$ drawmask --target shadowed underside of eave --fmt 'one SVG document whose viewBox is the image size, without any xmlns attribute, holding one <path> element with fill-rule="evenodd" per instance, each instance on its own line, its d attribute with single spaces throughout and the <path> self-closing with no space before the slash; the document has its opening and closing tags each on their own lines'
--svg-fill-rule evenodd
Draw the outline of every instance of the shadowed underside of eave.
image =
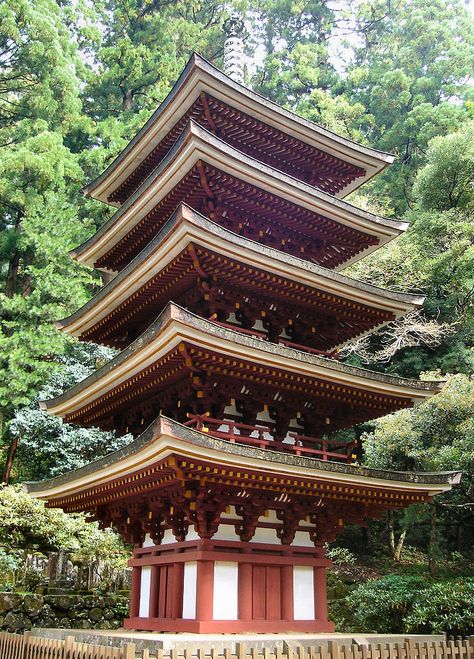
<svg viewBox="0 0 474 659">
<path fill-rule="evenodd" d="M 170 299 L 203 316 L 221 315 L 246 305 L 249 309 L 255 297 L 257 306 L 254 314 L 258 317 L 265 308 L 267 322 L 288 323 L 287 329 L 300 337 L 298 342 L 320 350 L 332 350 L 349 340 L 378 327 L 421 305 L 424 297 L 384 290 L 355 280 L 235 234 L 219 226 L 182 203 L 160 232 L 132 262 L 76 313 L 56 325 L 79 338 L 120 348 L 129 343 L 154 319 Z M 211 282 L 199 295 L 197 282 L 203 278 Z M 215 302 L 211 304 L 205 301 L 212 295 Z"/>
<path fill-rule="evenodd" d="M 229 146 L 191 121 L 167 156 L 142 185 L 90 239 L 71 252 L 72 256 L 83 263 L 111 271 L 121 270 L 142 250 L 169 218 L 179 204 L 184 202 L 217 222 L 247 237 L 333 269 L 349 264 L 397 236 L 407 228 L 407 223 L 379 217 L 320 191 L 262 163 Z"/>
<path fill-rule="evenodd" d="M 296 115 L 237 83 L 195 53 L 190 60 L 170 93 L 136 136 L 99 177 L 84 188 L 86 194 L 108 203 L 122 202 L 133 192 L 165 155 L 189 118 L 193 118 L 232 144 L 238 144 L 250 154 L 259 153 L 259 158 L 271 164 L 277 158 L 286 162 L 288 173 L 339 196 L 344 196 L 361 185 L 393 161 L 393 156 L 353 142 Z"/>
</svg>

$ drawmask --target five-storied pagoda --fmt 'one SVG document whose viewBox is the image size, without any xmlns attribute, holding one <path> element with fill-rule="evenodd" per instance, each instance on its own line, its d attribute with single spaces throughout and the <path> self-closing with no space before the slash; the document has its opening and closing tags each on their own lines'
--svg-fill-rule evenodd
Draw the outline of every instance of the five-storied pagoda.
<svg viewBox="0 0 474 659">
<path fill-rule="evenodd" d="M 113 525 L 134 546 L 131 606 L 127 629 L 203 632 L 319 632 L 334 630 L 327 618 L 325 543 L 333 541 L 345 523 L 360 524 L 450 489 L 459 475 L 388 472 L 353 465 L 355 445 L 331 439 L 336 431 L 413 405 L 436 393 L 441 385 L 388 376 L 340 363 L 338 347 L 401 316 L 422 303 L 421 297 L 383 290 L 339 274 L 339 270 L 401 234 L 406 224 L 379 217 L 349 204 L 342 198 L 392 162 L 388 155 L 354 143 L 278 107 L 193 55 L 168 97 L 132 141 L 99 178 L 85 189 L 88 195 L 118 208 L 100 230 L 72 253 L 75 259 L 105 272 L 109 283 L 81 309 L 58 325 L 77 338 L 119 348 L 121 352 L 105 366 L 61 396 L 43 403 L 43 408 L 71 423 L 133 434 L 134 441 L 121 450 L 72 473 L 28 486 L 31 493 L 66 511 L 88 511 L 104 527 Z"/>
</svg>

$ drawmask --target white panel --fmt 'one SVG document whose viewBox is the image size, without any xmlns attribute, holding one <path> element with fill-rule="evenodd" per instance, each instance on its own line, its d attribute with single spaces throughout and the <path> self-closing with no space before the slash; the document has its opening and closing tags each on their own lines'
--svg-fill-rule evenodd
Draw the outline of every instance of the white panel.
<svg viewBox="0 0 474 659">
<path fill-rule="evenodd" d="M 155 544 L 153 540 L 151 538 L 150 534 L 146 534 L 145 537 L 144 541 L 142 545 L 143 548 L 154 546 L 155 546 Z"/>
<path fill-rule="evenodd" d="M 235 526 L 232 524 L 222 524 L 222 522 L 219 526 L 217 531 L 212 538 L 214 540 L 222 540 L 231 541 L 240 540 L 239 536 L 235 533 Z"/>
<path fill-rule="evenodd" d="M 183 600 L 183 619 L 196 619 L 196 596 L 197 574 L 197 562 L 189 562 L 184 564 L 184 577 Z"/>
<path fill-rule="evenodd" d="M 140 596 L 139 613 L 139 617 L 149 617 L 150 599 L 151 573 L 151 567 L 147 566 L 141 569 Z"/>
<path fill-rule="evenodd" d="M 290 546 L 314 547 L 314 542 L 310 538 L 308 532 L 304 531 L 298 531 L 295 533 L 295 537 Z"/>
<path fill-rule="evenodd" d="M 313 568 L 309 566 L 293 566 L 293 573 L 294 601 L 294 620 L 315 620 L 314 595 L 314 579 Z"/>
<path fill-rule="evenodd" d="M 237 515 L 235 510 L 235 506 L 229 506 L 229 512 L 225 511 L 221 513 L 221 519 L 240 519 Z"/>
<path fill-rule="evenodd" d="M 254 535 L 250 541 L 250 542 L 259 543 L 273 544 L 274 545 L 281 544 L 281 541 L 277 538 L 275 529 L 267 528 L 257 528 Z"/>
<path fill-rule="evenodd" d="M 214 565 L 213 620 L 237 620 L 238 614 L 238 564 L 231 562 L 223 562 L 217 561 Z"/>
<path fill-rule="evenodd" d="M 195 540 L 199 540 L 200 539 L 194 527 L 191 526 L 188 530 L 188 532 L 185 539 L 187 541 Z"/>
<path fill-rule="evenodd" d="M 162 545 L 174 543 L 176 543 L 176 539 L 173 534 L 171 530 L 172 529 L 166 529 L 164 533 L 164 536 L 161 542 Z"/>
</svg>

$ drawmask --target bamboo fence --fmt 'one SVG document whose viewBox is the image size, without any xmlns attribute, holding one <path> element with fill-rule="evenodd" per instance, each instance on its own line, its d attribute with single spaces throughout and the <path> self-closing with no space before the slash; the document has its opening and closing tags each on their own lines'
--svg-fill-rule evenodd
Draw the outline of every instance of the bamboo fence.
<svg viewBox="0 0 474 659">
<path fill-rule="evenodd" d="M 276 648 L 250 649 L 243 643 L 235 643 L 236 652 L 226 649 L 221 652 L 216 649 L 206 650 L 198 647 L 185 649 L 179 652 L 175 649 L 166 653 L 161 647 L 154 650 L 144 649 L 140 652 L 136 652 L 135 644 L 127 643 L 120 647 L 111 647 L 77 642 L 73 636 L 67 636 L 64 640 L 43 638 L 32 636 L 31 632 L 26 632 L 22 635 L 4 632 L 0 632 L 0 659 L 448 659 L 474 659 L 474 637 L 453 639 L 441 642 L 436 640 L 418 641 L 408 638 L 402 642 L 386 643 L 354 643 L 350 645 L 340 645 L 337 640 L 330 640 L 327 645 L 296 643 L 286 644 L 286 649 Z"/>
</svg>

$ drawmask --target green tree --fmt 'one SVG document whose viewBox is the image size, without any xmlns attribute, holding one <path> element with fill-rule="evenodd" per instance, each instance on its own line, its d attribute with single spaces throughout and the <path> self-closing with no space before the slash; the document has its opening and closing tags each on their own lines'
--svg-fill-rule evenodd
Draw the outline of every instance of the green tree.
<svg viewBox="0 0 474 659">
<path fill-rule="evenodd" d="M 474 225 L 472 221 L 472 212 L 474 200 L 474 146 L 472 140 L 474 124 L 471 120 L 459 131 L 446 136 L 435 138 L 429 143 L 426 154 L 427 164 L 418 172 L 413 189 L 418 202 L 405 216 L 411 225 L 406 234 L 353 267 L 352 272 L 355 276 L 380 285 L 401 290 L 423 291 L 426 295 L 423 313 L 429 323 L 424 341 L 416 341 L 415 332 L 424 330 L 420 323 L 409 325 L 398 324 L 393 328 L 394 342 L 405 349 L 393 358 L 389 368 L 402 374 L 413 376 L 426 369 L 439 369 L 445 373 L 465 372 L 470 374 L 473 369 L 474 323 Z M 436 334 L 436 326 L 439 322 L 445 324 L 437 334 L 436 351 L 430 343 L 430 333 Z M 379 343 L 372 341 L 367 356 L 369 362 L 380 347 Z M 406 331 L 406 340 L 401 344 L 402 331 Z"/>
<path fill-rule="evenodd" d="M 390 169 L 375 182 L 374 191 L 378 196 L 391 199 L 397 212 L 403 211 L 412 200 L 410 189 L 415 171 L 424 162 L 427 145 L 431 138 L 454 131 L 469 116 L 470 108 L 468 101 L 472 93 L 472 72 L 474 65 L 474 36 L 472 18 L 462 0 L 405 0 L 395 3 L 384 0 L 371 0 L 356 5 L 355 15 L 361 46 L 356 49 L 354 63 L 349 67 L 347 83 L 352 99 L 361 103 L 373 119 L 367 138 L 372 145 L 395 154 L 397 159 Z"/>
<path fill-rule="evenodd" d="M 425 509 L 401 518 L 402 533 L 423 520 L 430 526 L 429 550 L 430 554 L 430 570 L 435 573 L 436 559 L 440 554 L 439 524 L 445 532 L 455 530 L 450 542 L 455 550 L 471 548 L 474 531 L 473 519 L 474 503 L 474 382 L 464 374 L 451 377 L 441 392 L 435 397 L 411 410 L 404 410 L 378 420 L 375 424 L 373 431 L 364 434 L 362 438 L 367 466 L 386 469 L 430 471 L 462 470 L 462 483 L 451 492 L 435 499 Z"/>
<path fill-rule="evenodd" d="M 57 355 L 63 352 L 69 340 L 55 331 L 53 322 L 67 314 L 86 299 L 96 278 L 89 272 L 70 261 L 66 252 L 87 237 L 93 227 L 80 217 L 76 195 L 84 179 L 78 156 L 71 147 L 72 137 L 84 122 L 81 112 L 79 71 L 82 67 L 68 23 L 67 7 L 50 0 L 27 1 L 7 0 L 0 8 L 0 47 L 2 54 L 0 69 L 1 99 L 0 160 L 0 388 L 1 428 L 4 442 L 6 424 L 17 406 L 27 404 L 51 372 Z M 12 442 L 3 478 L 9 477 L 16 447 Z"/>
<path fill-rule="evenodd" d="M 327 39 L 331 32 L 334 15 L 328 4 L 319 0 L 311 0 L 301 3 L 290 0 L 259 0 L 249 6 L 250 14 L 253 18 L 253 38 L 250 42 L 250 49 L 258 47 L 264 51 L 264 58 L 262 64 L 258 66 L 252 80 L 253 87 L 265 96 L 288 108 L 296 109 L 300 101 L 311 93 L 315 88 L 328 89 L 335 79 L 334 69 L 330 63 Z"/>
<path fill-rule="evenodd" d="M 16 467 L 13 472 L 14 478 L 24 480 L 39 480 L 52 477 L 80 467 L 120 448 L 132 440 L 128 434 L 117 438 L 113 432 L 103 432 L 96 428 L 83 428 L 63 423 L 61 419 L 48 414 L 39 409 L 39 400 L 52 398 L 60 394 L 85 378 L 110 359 L 115 351 L 91 344 L 77 343 L 71 346 L 65 355 L 60 358 L 61 366 L 53 375 L 29 405 L 16 409 L 15 414 L 8 426 L 8 434 L 18 445 Z"/>
<path fill-rule="evenodd" d="M 67 552 L 73 562 L 90 562 L 100 563 L 106 568 L 104 572 L 106 580 L 114 570 L 121 570 L 125 567 L 129 554 L 120 537 L 112 529 L 100 530 L 96 522 L 90 522 L 84 514 L 67 514 L 59 509 L 47 508 L 43 502 L 33 498 L 20 486 L 2 486 L 0 488 L 0 544 L 5 552 L 0 558 L 5 565 L 9 557 L 14 569 L 14 559 L 18 554 L 18 550 L 29 551 L 35 550 L 46 554 L 50 552 Z"/>
</svg>

